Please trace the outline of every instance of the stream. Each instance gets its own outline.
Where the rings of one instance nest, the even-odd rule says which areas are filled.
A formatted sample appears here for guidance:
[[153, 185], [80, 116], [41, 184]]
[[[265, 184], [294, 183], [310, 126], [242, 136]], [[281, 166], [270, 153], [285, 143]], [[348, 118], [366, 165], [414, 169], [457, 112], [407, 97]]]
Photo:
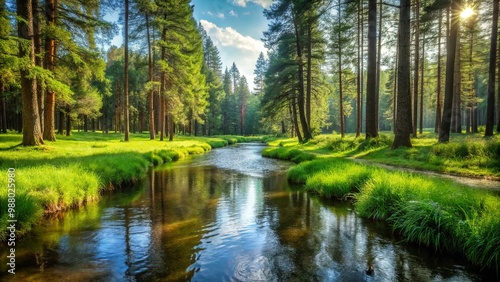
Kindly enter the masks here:
[[[326, 201], [301, 191], [287, 182], [285, 174], [291, 163], [261, 157], [262, 144], [249, 143], [220, 148], [209, 153], [166, 165], [150, 171], [148, 176], [135, 187], [104, 196], [100, 202], [51, 217], [38, 226], [16, 246], [16, 275], [7, 274], [5, 247], [1, 251], [1, 281], [252, 281], [488, 281], [494, 274], [482, 272], [459, 257], [439, 253], [402, 242], [387, 224], [359, 218], [349, 203]], [[374, 268], [374, 275], [368, 275], [365, 271], [370, 263]]]

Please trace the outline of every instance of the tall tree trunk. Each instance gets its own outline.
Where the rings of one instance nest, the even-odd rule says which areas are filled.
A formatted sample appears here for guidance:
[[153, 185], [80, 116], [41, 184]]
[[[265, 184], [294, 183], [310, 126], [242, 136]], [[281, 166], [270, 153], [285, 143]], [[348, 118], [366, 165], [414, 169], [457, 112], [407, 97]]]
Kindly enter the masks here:
[[461, 51], [460, 34], [459, 30], [457, 41], [457, 46], [455, 62], [455, 72], [453, 95], [454, 95], [453, 102], [452, 112], [451, 131], [453, 133], [461, 133], [461, 68]]
[[[397, 116], [396, 114], [397, 110], [397, 96], [398, 74], [399, 60], [398, 62], [399, 54], [400, 51], [398, 47], [396, 51], [396, 59], [394, 73], [393, 93], [393, 131], [395, 132]], [[399, 38], [399, 33], [398, 36]]]
[[297, 100], [298, 105], [299, 117], [304, 136], [304, 143], [313, 138], [312, 137], [309, 126], [305, 114], [304, 79], [304, 73], [302, 57], [302, 48], [300, 40], [300, 34], [298, 28], [298, 24], [294, 16], [293, 20], [295, 35], [295, 41], [297, 56], [299, 59], [298, 67], [299, 89]]
[[[165, 114], [166, 102], [166, 96], [165, 98], [166, 92], [166, 75], [165, 70], [162, 69], [160, 77], [161, 90], [160, 93], [160, 114], [158, 118], [158, 121], [160, 133], [160, 141], [163, 141], [165, 136], [165, 128], [166, 130], [165, 122], [166, 112]], [[161, 50], [161, 59], [163, 62], [166, 58], [166, 48], [163, 43]], [[167, 32], [166, 28], [163, 28], [162, 33], [162, 37], [161, 37], [163, 41], [166, 41], [166, 32]]]
[[413, 90], [413, 109], [412, 114], [413, 112], [412, 133], [413, 137], [417, 137], [417, 127], [418, 115], [419, 81], [419, 67], [420, 59], [419, 55], [420, 49], [420, 38], [419, 13], [420, 5], [419, 0], [415, 0], [415, 31], [414, 35], [415, 43], [414, 53], [415, 51], [414, 60], [414, 66], [413, 64], [414, 69]]
[[338, 36], [338, 68], [339, 90], [339, 120], [340, 126], [341, 136], [343, 139], [345, 135], [344, 132], [344, 113], [343, 104], [342, 71], [342, 54], [341, 33], [340, 29], [341, 21], [341, 4], [339, 1], [338, 14], [338, 23], [339, 27]]
[[124, 54], [124, 112], [125, 124], [124, 129], [125, 133], [124, 140], [125, 142], [129, 142], [130, 127], [129, 98], [129, 94], [128, 83], [129, 85], [128, 76], [129, 59], [128, 44], [128, 35], [129, 27], [128, 29], [129, 21], [129, 0], [125, 0], [125, 19], [124, 17], [125, 22], [124, 27], [124, 49], [125, 47]]
[[490, 43], [489, 66], [488, 92], [487, 101], [486, 126], [485, 136], [493, 136], [493, 130], [495, 119], [495, 85], [496, 65], [497, 43], [498, 25], [499, 3], [500, 0], [493, 0], [493, 15], [491, 37]]
[[23, 20], [18, 20], [18, 34], [19, 38], [31, 42], [27, 47], [21, 43], [19, 45], [19, 57], [22, 58], [28, 57], [30, 62], [28, 66], [21, 68], [20, 72], [22, 103], [23, 135], [22, 146], [35, 146], [43, 144], [43, 140], [40, 126], [37, 94], [36, 91], [36, 80], [29, 76], [30, 72], [29, 68], [33, 68], [35, 61], [35, 57], [33, 39], [33, 25], [32, 0], [17, 0], [17, 16]]
[[441, 88], [442, 90], [441, 83], [442, 72], [441, 67], [441, 42], [442, 20], [442, 13], [441, 10], [439, 14], [438, 27], [438, 52], [437, 73], [437, 91], [436, 104], [435, 125], [435, 133], [438, 133], [441, 121]]
[[423, 33], [422, 46], [421, 70], [420, 83], [420, 101], [419, 122], [419, 133], [423, 135], [423, 121], [424, 109], [423, 105], [424, 99], [424, 86], [425, 58], [425, 33]]
[[410, 58], [411, 54], [410, 47], [410, 8], [411, 0], [400, 0], [400, 13], [398, 39], [398, 47], [399, 51], [398, 62], [398, 86], [397, 109], [397, 113], [394, 142], [391, 148], [398, 148], [403, 146], [410, 147], [412, 146], [410, 137], [411, 111], [410, 70]]
[[[32, 0], [33, 23], [34, 35], [33, 33], [35, 56], [35, 65], [43, 69], [43, 62], [42, 57], [43, 55], [42, 50], [41, 27], [41, 18], [40, 20], [41, 9], [39, 0]], [[41, 80], [37, 80], [37, 92], [38, 106], [39, 112], [40, 128], [41, 132], [44, 132], [44, 94], [43, 85]]]
[[361, 134], [361, 127], [362, 111], [361, 107], [362, 103], [361, 104], [362, 80], [362, 73], [361, 62], [362, 58], [361, 53], [361, 38], [360, 34], [362, 33], [361, 12], [361, 5], [362, 1], [360, 0], [357, 3], [357, 62], [356, 66], [357, 70], [357, 82], [356, 105], [356, 137], [359, 137]]
[[307, 30], [307, 78], [306, 87], [307, 85], [306, 92], [306, 106], [305, 104], [306, 112], [306, 117], [307, 123], [310, 127], [311, 125], [311, 106], [312, 84], [312, 50], [313, 46], [312, 41], [312, 20], [309, 20]]
[[367, 68], [366, 105], [366, 137], [367, 139], [378, 136], [378, 108], [376, 108], [377, 103], [376, 90], [376, 56], [377, 48], [376, 50], [377, 28], [376, 26], [377, 22], [377, 9], [376, 0], [369, 0], [368, 15], [368, 64]]
[[[43, 136], [45, 140], [56, 141], [55, 130], [55, 110], [56, 94], [51, 88], [47, 88], [45, 101], [44, 118], [44, 127]], [[56, 51], [56, 41], [54, 35], [49, 35], [45, 40], [45, 57], [44, 61], [45, 65], [45, 68], [51, 72], [54, 72]], [[47, 0], [45, 9], [47, 25], [52, 26], [56, 25], [55, 21], [56, 17], [57, 0]]]
[[[149, 122], [149, 129], [150, 139], [153, 140], [155, 139], [155, 123], [154, 100], [154, 88], [150, 84], [151, 89], [149, 90], [148, 97]], [[153, 69], [152, 52], [150, 32], [149, 15], [146, 14], [146, 30], [147, 34], [148, 54], [148, 73], [149, 77], [148, 78], [150, 83], [152, 83], [154, 79]]]
[[444, 143], [449, 142], [452, 109], [453, 103], [453, 93], [456, 49], [457, 43], [459, 22], [460, 14], [461, 0], [451, 0], [451, 13], [452, 11], [451, 20], [450, 33], [447, 42], [447, 52], [446, 71], [445, 92], [443, 112], [439, 133], [439, 142]]
[[382, 55], [381, 57], [382, 39], [382, 20], [383, 14], [382, 5], [382, 1], [380, 1], [379, 6], [380, 8], [378, 26], [378, 37], [377, 41], [378, 47], [377, 45], [376, 74], [375, 99], [376, 105], [374, 106], [377, 110], [377, 118], [376, 116], [377, 122], [376, 124], [377, 128], [377, 133], [379, 130], [379, 125], [380, 121], [378, 116], [379, 112], [378, 110], [379, 108], [380, 86], [381, 68], [381, 63]]

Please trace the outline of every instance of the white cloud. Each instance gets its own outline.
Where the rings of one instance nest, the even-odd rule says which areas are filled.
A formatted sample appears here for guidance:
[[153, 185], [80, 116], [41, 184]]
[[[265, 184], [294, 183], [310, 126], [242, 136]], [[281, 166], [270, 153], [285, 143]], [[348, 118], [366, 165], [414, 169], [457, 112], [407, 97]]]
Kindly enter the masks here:
[[250, 90], [253, 90], [253, 82], [254, 76], [253, 72], [255, 67], [256, 62], [260, 52], [267, 54], [267, 50], [262, 41], [251, 37], [243, 35], [231, 27], [222, 28], [206, 20], [200, 20], [200, 22], [219, 50], [223, 64], [228, 67], [230, 67], [234, 61], [235, 62], [241, 74], [246, 76], [250, 86]]
[[269, 8], [273, 1], [274, 0], [233, 0], [233, 4], [243, 7], [246, 7], [247, 3], [252, 2], [263, 7], [264, 8]]
[[216, 17], [223, 19], [225, 18], [225, 15], [222, 13], [213, 14], [213, 13], [209, 11], [205, 13], [209, 15], [209, 16]]
[[231, 16], [236, 17], [239, 15], [235, 12], [233, 11], [235, 10], [231, 10], [229, 13]]

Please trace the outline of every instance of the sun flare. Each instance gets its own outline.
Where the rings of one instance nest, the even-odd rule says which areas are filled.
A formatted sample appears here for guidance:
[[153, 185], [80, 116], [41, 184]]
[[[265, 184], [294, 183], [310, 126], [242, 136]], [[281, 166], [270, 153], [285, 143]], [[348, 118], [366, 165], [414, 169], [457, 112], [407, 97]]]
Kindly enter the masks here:
[[462, 11], [460, 15], [462, 19], [466, 19], [473, 15], [475, 13], [473, 9], [469, 7], [466, 8]]

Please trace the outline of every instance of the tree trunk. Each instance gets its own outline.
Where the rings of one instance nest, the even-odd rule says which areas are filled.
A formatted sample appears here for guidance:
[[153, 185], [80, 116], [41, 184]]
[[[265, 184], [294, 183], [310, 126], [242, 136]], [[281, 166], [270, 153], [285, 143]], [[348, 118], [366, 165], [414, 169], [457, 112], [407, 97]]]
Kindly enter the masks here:
[[308, 25], [307, 29], [308, 33], [307, 34], [307, 66], [306, 97], [305, 105], [306, 113], [306, 117], [307, 123], [310, 128], [311, 124], [311, 105], [312, 83], [312, 31], [312, 22], [310, 19]]
[[[32, 0], [33, 23], [34, 35], [33, 33], [35, 56], [35, 65], [41, 68], [43, 67], [43, 63], [42, 58], [43, 55], [42, 50], [41, 27], [41, 23], [40, 16], [41, 12], [39, 0]], [[38, 107], [39, 111], [40, 128], [41, 132], [44, 132], [44, 92], [42, 82], [43, 81], [39, 80], [37, 82]]]
[[299, 92], [298, 94], [297, 101], [298, 105], [299, 117], [304, 136], [304, 143], [313, 138], [312, 137], [309, 126], [305, 114], [304, 79], [304, 73], [302, 57], [302, 48], [300, 40], [300, 36], [298, 28], [299, 28], [295, 17], [293, 19], [295, 35], [295, 42], [297, 55], [298, 61], [299, 59], [298, 66]]
[[455, 62], [454, 83], [453, 95], [454, 95], [452, 112], [451, 131], [453, 133], [461, 133], [461, 74], [461, 57], [460, 52], [461, 54], [460, 32], [457, 39], [457, 46]]
[[378, 110], [376, 107], [377, 103], [376, 98], [376, 56], [377, 26], [376, 28], [377, 20], [377, 9], [376, 0], [369, 0], [368, 15], [368, 64], [367, 68], [366, 105], [366, 139], [378, 136]]
[[490, 45], [489, 64], [488, 94], [487, 99], [486, 129], [485, 136], [493, 136], [493, 130], [495, 119], [495, 86], [496, 64], [497, 44], [498, 24], [499, 4], [499, 0], [493, 0], [493, 15], [491, 37]]
[[[150, 139], [153, 140], [155, 139], [155, 121], [154, 114], [155, 116], [154, 109], [154, 91], [152, 85], [150, 85], [151, 88], [148, 94], [148, 99], [149, 121], [149, 131]], [[148, 68], [149, 82], [152, 83], [154, 79], [153, 69], [152, 52], [150, 32], [149, 15], [146, 15], [146, 31], [147, 35], [148, 53]]]
[[420, 101], [419, 122], [419, 133], [423, 135], [423, 121], [424, 109], [423, 105], [424, 97], [424, 75], [425, 67], [424, 69], [425, 59], [425, 33], [423, 34], [422, 47], [422, 57], [421, 62], [420, 91]]
[[437, 73], [437, 88], [436, 107], [435, 128], [435, 133], [438, 133], [441, 121], [441, 88], [442, 90], [441, 83], [441, 71], [442, 73], [441, 66], [441, 41], [442, 19], [442, 12], [439, 13], [438, 30], [438, 52]]
[[398, 148], [403, 146], [410, 147], [412, 146], [410, 137], [411, 111], [410, 70], [410, 58], [411, 54], [410, 47], [410, 8], [411, 0], [400, 0], [400, 13], [398, 39], [398, 47], [399, 51], [398, 64], [398, 86], [397, 109], [395, 129], [395, 136], [392, 148]]
[[446, 72], [445, 91], [445, 95], [442, 119], [439, 131], [439, 142], [444, 143], [449, 142], [450, 134], [451, 117], [453, 102], [454, 74], [456, 49], [457, 43], [461, 1], [459, 0], [451, 0], [451, 9], [452, 13], [451, 20], [450, 33], [447, 42], [447, 53]]
[[[339, 90], [339, 119], [341, 135], [341, 139], [345, 137], [344, 130], [344, 113], [343, 104], [342, 71], [342, 51], [341, 36], [341, 32], [339, 28], [338, 35], [338, 68]], [[338, 14], [338, 23], [340, 29], [341, 21], [341, 4], [339, 1]]]
[[361, 127], [362, 111], [361, 107], [362, 103], [361, 104], [362, 80], [362, 69], [360, 65], [362, 60], [361, 52], [362, 52], [361, 42], [361, 38], [360, 34], [362, 33], [361, 12], [361, 5], [362, 1], [357, 1], [357, 40], [357, 62], [356, 66], [357, 70], [357, 82], [356, 105], [356, 137], [359, 137], [361, 134]]
[[[166, 96], [165, 98], [166, 92], [166, 75], [165, 70], [162, 70], [161, 73], [160, 77], [161, 83], [160, 81], [161, 86], [160, 97], [160, 116], [158, 117], [158, 121], [160, 132], [160, 141], [163, 141], [165, 136], [165, 128], [166, 128], [165, 124], [166, 112], [165, 114], [166, 100]], [[161, 49], [161, 59], [163, 62], [166, 58], [166, 48], [163, 43]], [[162, 33], [162, 37], [161, 37], [163, 41], [166, 41], [166, 32], [167, 32], [166, 28], [163, 28]]]
[[376, 76], [375, 97], [375, 101], [376, 105], [374, 106], [377, 110], [377, 117], [376, 115], [377, 123], [376, 122], [377, 129], [377, 133], [379, 130], [379, 115], [378, 117], [379, 111], [378, 112], [379, 107], [380, 87], [381, 58], [382, 38], [382, 19], [383, 13], [382, 6], [383, 8], [382, 2], [381, 0], [379, 4], [380, 10], [379, 15], [378, 30], [377, 49], [376, 70]]
[[130, 127], [129, 98], [129, 94], [128, 83], [129, 85], [128, 76], [129, 55], [128, 48], [128, 35], [129, 27], [128, 29], [129, 21], [129, 0], [125, 0], [125, 10], [124, 21], [125, 19], [124, 28], [124, 74], [124, 112], [125, 124], [124, 129], [125, 133], [124, 140], [125, 142], [129, 142]]
[[23, 20], [18, 20], [18, 34], [19, 38], [30, 42], [29, 46], [27, 47], [20, 43], [19, 46], [19, 57], [22, 58], [28, 57], [30, 64], [20, 69], [20, 73], [22, 102], [23, 135], [22, 146], [37, 146], [43, 144], [42, 134], [40, 129], [40, 125], [36, 84], [36, 80], [30, 77], [30, 70], [26, 68], [32, 68], [35, 62], [35, 57], [33, 39], [33, 25], [32, 0], [17, 0], [17, 16]]
[[[55, 130], [55, 108], [56, 94], [51, 88], [47, 88], [44, 113], [44, 127], [43, 136], [45, 140], [56, 141]], [[51, 72], [54, 72], [56, 51], [56, 41], [54, 35], [49, 35], [45, 40], [45, 57], [44, 61], [45, 65], [45, 68]], [[55, 26], [57, 0], [47, 0], [45, 9], [47, 25], [51, 26]]]
[[412, 133], [413, 137], [417, 137], [417, 128], [418, 114], [419, 82], [419, 67], [420, 59], [419, 55], [420, 49], [420, 43], [419, 39], [420, 34], [419, 17], [419, 13], [420, 5], [419, 0], [415, 0], [415, 31], [414, 36], [415, 40], [414, 57], [414, 66], [413, 64], [414, 69], [413, 90], [413, 112]]
[[397, 107], [397, 97], [398, 73], [398, 67], [399, 63], [398, 59], [400, 50], [397, 47], [396, 54], [396, 60], [394, 72], [394, 76], [393, 93], [393, 131], [395, 132], [397, 116], [396, 117]]

